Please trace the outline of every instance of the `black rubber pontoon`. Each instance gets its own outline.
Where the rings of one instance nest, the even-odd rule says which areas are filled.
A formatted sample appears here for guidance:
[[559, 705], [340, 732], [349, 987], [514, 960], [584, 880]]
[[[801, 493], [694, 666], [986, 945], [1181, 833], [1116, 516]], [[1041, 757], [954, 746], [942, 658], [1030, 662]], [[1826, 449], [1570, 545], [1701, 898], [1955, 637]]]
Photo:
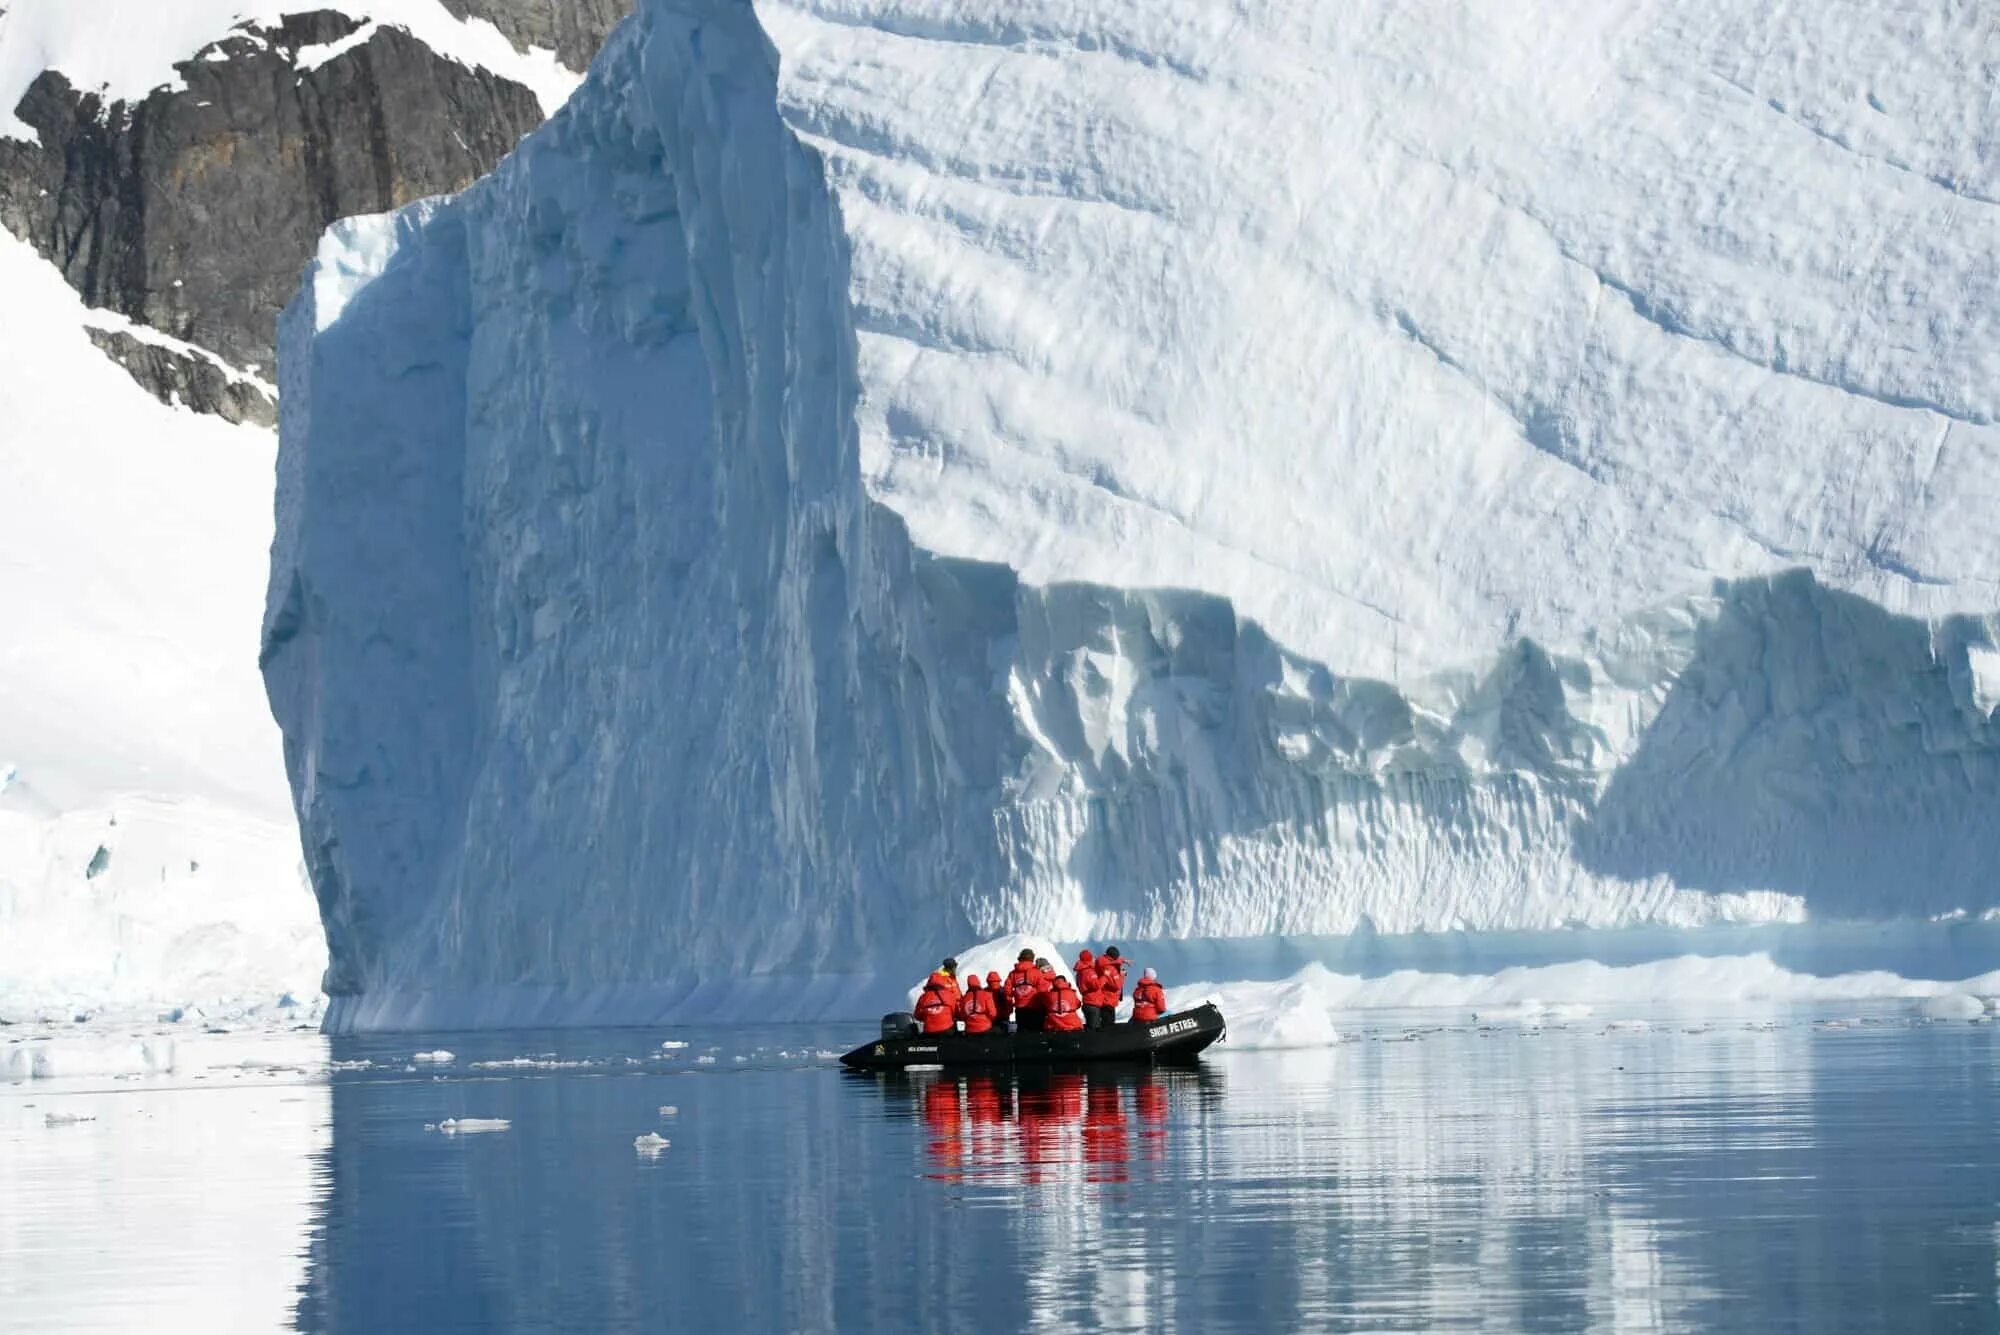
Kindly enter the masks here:
[[1092, 1031], [914, 1035], [888, 1033], [841, 1056], [842, 1063], [856, 1070], [893, 1070], [919, 1066], [996, 1066], [1104, 1062], [1181, 1063], [1193, 1061], [1199, 1053], [1224, 1036], [1226, 1026], [1220, 1011], [1211, 1003], [1143, 1023], [1123, 1023]]

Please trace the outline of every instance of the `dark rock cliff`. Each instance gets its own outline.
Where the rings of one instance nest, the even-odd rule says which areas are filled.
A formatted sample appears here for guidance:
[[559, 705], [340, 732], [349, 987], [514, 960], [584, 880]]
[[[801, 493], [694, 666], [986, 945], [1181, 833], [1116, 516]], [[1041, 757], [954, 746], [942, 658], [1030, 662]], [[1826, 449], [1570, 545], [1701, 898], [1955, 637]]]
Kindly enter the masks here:
[[[39, 141], [0, 140], [0, 224], [34, 245], [91, 305], [108, 308], [270, 381], [275, 379], [275, 316], [292, 293], [324, 227], [340, 217], [388, 210], [422, 197], [460, 190], [492, 168], [543, 116], [528, 88], [438, 55], [400, 29], [384, 27], [321, 64], [310, 50], [361, 34], [359, 22], [337, 12], [291, 14], [273, 26], [245, 25], [175, 66], [185, 88], [162, 88], [135, 102], [105, 103], [50, 70], [36, 79], [16, 111]], [[104, 334], [97, 343], [158, 397], [237, 420], [272, 421], [272, 406], [260, 390], [206, 361], [120, 334]], [[573, 13], [549, 0], [472, 0], [454, 5], [545, 46], [562, 42], [586, 61], [593, 35], [609, 29], [623, 3], [587, 0]]]
[[445, 8], [457, 17], [489, 20], [519, 49], [538, 47], [554, 50], [564, 66], [583, 72], [618, 22], [632, 11], [635, 0], [441, 0]]

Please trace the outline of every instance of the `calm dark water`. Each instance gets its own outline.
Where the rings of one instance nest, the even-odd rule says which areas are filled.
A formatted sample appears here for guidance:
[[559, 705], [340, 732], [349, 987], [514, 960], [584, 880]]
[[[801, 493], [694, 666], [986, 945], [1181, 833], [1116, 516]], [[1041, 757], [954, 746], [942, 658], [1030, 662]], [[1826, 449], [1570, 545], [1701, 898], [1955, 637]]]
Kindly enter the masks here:
[[[410, 1036], [311, 1043], [318, 1059], [372, 1064], [331, 1071], [307, 1058], [160, 1082], [38, 1084], [0, 1088], [0, 1325], [10, 1329], [298, 1328], [311, 1331], [841, 1330], [1987, 1330], [2000, 1329], [2000, 1190], [1994, 1024], [1923, 1024], [1891, 1010], [1834, 1027], [1824, 1014], [1490, 1029], [1418, 1016], [1385, 1017], [1332, 1050], [1218, 1053], [1200, 1071], [1002, 1078], [848, 1076], [819, 1055], [862, 1035], [814, 1029]], [[508, 1119], [507, 1131], [446, 1137], [425, 1124], [463, 1117]], [[442, 1047], [456, 1054], [448, 1067], [413, 1066], [411, 1053]], [[46, 1126], [50, 1109], [96, 1117], [90, 1124]], [[671, 1142], [654, 1156], [633, 1147], [649, 1131]], [[520, 1058], [550, 1066], [474, 1067]]]

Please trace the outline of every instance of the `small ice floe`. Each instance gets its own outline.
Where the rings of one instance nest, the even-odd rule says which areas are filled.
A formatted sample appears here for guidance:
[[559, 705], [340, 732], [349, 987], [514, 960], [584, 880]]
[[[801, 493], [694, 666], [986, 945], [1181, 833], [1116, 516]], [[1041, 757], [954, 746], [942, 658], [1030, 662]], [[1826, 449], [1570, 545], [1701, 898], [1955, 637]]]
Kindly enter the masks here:
[[562, 1060], [551, 1057], [537, 1057], [522, 1056], [511, 1058], [472, 1062], [469, 1068], [475, 1070], [511, 1070], [515, 1069], [552, 1070], [582, 1069], [595, 1065], [592, 1061], [582, 1059]]
[[1640, 1019], [1611, 1020], [1605, 1024], [1605, 1033], [1620, 1032], [1646, 1032], [1652, 1028], [1650, 1022]]
[[435, 1124], [426, 1124], [425, 1130], [437, 1132], [448, 1136], [468, 1134], [503, 1132], [511, 1128], [511, 1120], [499, 1118], [459, 1118], [445, 1120]]
[[718, 1060], [714, 1055], [707, 1054], [696, 1057], [697, 1064], [714, 1064]]
[[673, 1118], [678, 1116], [678, 1108], [674, 1105], [664, 1105], [658, 1108], [658, 1116], [663, 1119]]
[[1475, 1020], [1484, 1023], [1511, 1023], [1532, 1026], [1569, 1021], [1587, 1017], [1593, 1012], [1590, 1006], [1576, 1003], [1552, 1004], [1535, 999], [1527, 999], [1518, 1002], [1479, 1008], [1474, 1013]]
[[374, 1064], [371, 1059], [357, 1059], [355, 1060], [333, 1060], [328, 1063], [328, 1069], [335, 1072], [367, 1070], [373, 1068]]
[[841, 1054], [833, 1050], [825, 1049], [821, 1049], [816, 1051], [813, 1055], [818, 1059], [823, 1061], [828, 1060], [837, 1060]]
[[671, 1141], [653, 1132], [649, 1132], [634, 1138], [634, 1148], [639, 1154], [646, 1157], [659, 1157], [670, 1145]]
[[1954, 992], [1924, 997], [1919, 1006], [1919, 1013], [1929, 1020], [1969, 1020], [1983, 1017], [1987, 1011], [1982, 999], [1968, 993]]
[[92, 1115], [58, 1112], [49, 1112], [44, 1115], [44, 1125], [49, 1128], [75, 1125], [92, 1122], [97, 1119]]
[[665, 1051], [675, 1051], [684, 1049], [688, 1047], [689, 1043], [685, 1041], [673, 1040], [667, 1040], [660, 1043], [660, 1048]]
[[455, 1054], [449, 1050], [437, 1049], [438, 1050], [414, 1053], [411, 1059], [414, 1063], [423, 1064], [449, 1064], [455, 1061]]
[[731, 1059], [735, 1063], [746, 1063], [751, 1059], [745, 1055], [738, 1054]]

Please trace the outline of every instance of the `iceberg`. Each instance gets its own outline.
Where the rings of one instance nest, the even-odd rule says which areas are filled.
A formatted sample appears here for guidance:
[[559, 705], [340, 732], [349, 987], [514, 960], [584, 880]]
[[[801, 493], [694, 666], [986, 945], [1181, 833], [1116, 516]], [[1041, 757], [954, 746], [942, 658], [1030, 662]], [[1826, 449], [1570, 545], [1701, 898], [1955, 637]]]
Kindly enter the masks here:
[[[1580, 14], [1241, 5], [1225, 23], [1198, 5], [821, 0], [797, 5], [645, 0], [562, 111], [464, 195], [334, 227], [282, 322], [277, 524], [261, 658], [329, 945], [330, 1028], [415, 1028], [885, 1010], [945, 947], [1020, 932], [1062, 943], [1115, 938], [1218, 960], [1311, 940], [1329, 961], [1443, 952], [1469, 977], [1493, 949], [1584, 959], [1632, 940], [1909, 925], [1967, 978], [2000, 960], [1979, 919], [2000, 910], [1996, 677], [1995, 233], [1972, 217], [1992, 178], [1947, 34], [1857, 33], [1815, 16], [1781, 40], [1827, 46], [1810, 75], [1741, 68], [1749, 14], [1611, 5]], [[1879, 36], [1912, 60], [1867, 116], [1834, 100]], [[1883, 244], [1866, 262], [1825, 252], [1818, 209]], [[1326, 1041], [1313, 983], [1273, 1041]], [[1553, 21], [1580, 54], [1555, 71], [1538, 54]]]

